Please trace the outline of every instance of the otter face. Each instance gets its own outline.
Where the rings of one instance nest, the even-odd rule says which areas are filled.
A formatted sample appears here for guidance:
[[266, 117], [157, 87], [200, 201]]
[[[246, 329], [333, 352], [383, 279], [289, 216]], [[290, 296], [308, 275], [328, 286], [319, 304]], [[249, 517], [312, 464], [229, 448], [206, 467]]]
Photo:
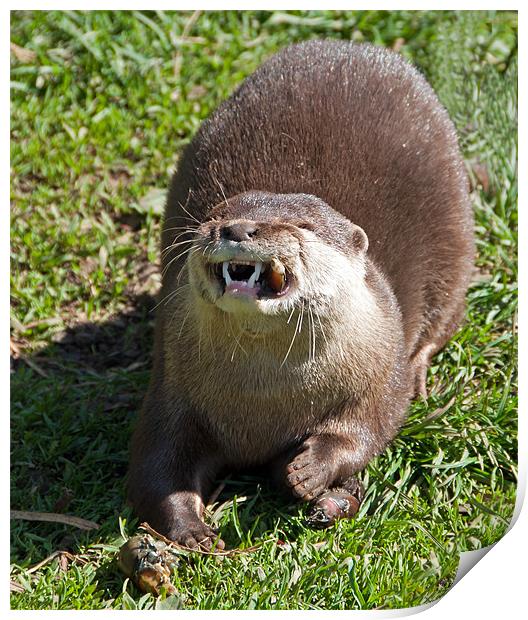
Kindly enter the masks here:
[[291, 306], [302, 290], [303, 270], [301, 259], [301, 230], [289, 225], [251, 220], [227, 219], [206, 222], [198, 228], [198, 237], [195, 244], [200, 250], [191, 254], [189, 260], [190, 283], [203, 298], [224, 311], [234, 313], [277, 314]]
[[364, 256], [367, 246], [366, 235], [362, 230], [338, 214], [321, 200], [313, 196], [289, 194], [269, 194], [262, 192], [249, 192], [234, 197], [212, 209], [209, 219], [198, 227], [194, 247], [197, 251], [189, 252], [189, 275], [191, 286], [207, 302], [226, 312], [248, 315], [277, 315], [287, 313], [306, 304], [321, 313], [341, 292], [364, 279]]

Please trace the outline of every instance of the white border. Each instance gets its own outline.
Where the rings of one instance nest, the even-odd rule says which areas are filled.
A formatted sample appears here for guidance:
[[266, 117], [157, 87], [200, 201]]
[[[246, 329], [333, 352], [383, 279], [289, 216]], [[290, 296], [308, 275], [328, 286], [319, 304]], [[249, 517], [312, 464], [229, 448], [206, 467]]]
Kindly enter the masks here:
[[[462, 617], [501, 616], [514, 619], [521, 617], [520, 609], [526, 610], [526, 568], [528, 545], [528, 509], [520, 511], [526, 488], [528, 458], [526, 410], [523, 397], [519, 411], [519, 483], [516, 510], [513, 528], [448, 594], [426, 612], [428, 618], [445, 620], [446, 616]], [[8, 2], [0, 12], [0, 35], [4, 52], [1, 62], [3, 79], [1, 84], [4, 113], [0, 115], [1, 135], [6, 135], [5, 146], [2, 152], [2, 169], [7, 171], [9, 159], [9, 62], [7, 52], [7, 42], [10, 37], [10, 10], [39, 9], [86, 10], [86, 2], [45, 2], [21, 3]], [[158, 9], [248, 10], [256, 8], [271, 10], [321, 9], [320, 4], [312, 2], [288, 3], [288, 9], [271, 3], [260, 7], [252, 3], [244, 6], [239, 3], [200, 2], [193, 5], [189, 3], [171, 3], [164, 0], [156, 3]], [[427, 1], [405, 3], [404, 8], [410, 10], [499, 10], [495, 1], [449, 3], [443, 6]], [[9, 179], [7, 173], [2, 188], [6, 208], [2, 210], [6, 224], [0, 228], [1, 249], [5, 256], [5, 265], [9, 265]], [[519, 365], [520, 377], [524, 376], [525, 359], [528, 343], [524, 330], [525, 320], [525, 305], [520, 301], [519, 312]], [[523, 37], [519, 35], [519, 110], [526, 110], [525, 54]], [[135, 1], [108, 3], [92, 0], [89, 10], [110, 9], [136, 10], [145, 8], [145, 4]], [[406, 616], [423, 609], [388, 611], [352, 611], [338, 612], [384, 617]], [[3, 488], [9, 497], [9, 434], [4, 432], [2, 457], [4, 461], [7, 483]], [[519, 170], [525, 170], [522, 146], [526, 144], [526, 129], [523, 115], [519, 120]], [[525, 10], [519, 7], [520, 2], [509, 2], [502, 10], [519, 10], [519, 31], [524, 32]], [[520, 281], [521, 290], [525, 290], [522, 284], [526, 262], [526, 243], [519, 243]], [[5, 303], [0, 305], [1, 319], [4, 325], [9, 321], [8, 281], [6, 277]], [[391, 10], [402, 9], [401, 4], [385, 1], [368, 7], [369, 10]], [[6, 507], [1, 521], [6, 542], [4, 549], [9, 549], [9, 520]], [[519, 209], [519, 239], [526, 239], [527, 232], [523, 212]], [[3, 377], [7, 384], [3, 393], [9, 391], [7, 354], [2, 361]], [[526, 175], [520, 174], [519, 179], [519, 194], [526, 196]], [[364, 8], [346, 3], [338, 2], [333, 5], [334, 10]], [[93, 611], [68, 612], [45, 612], [62, 616], [97, 613]], [[285, 615], [308, 613], [316, 614], [337, 612], [316, 612], [287, 611], [279, 613]], [[221, 614], [250, 614], [246, 611], [214, 611]], [[8, 614], [39, 613], [34, 611], [16, 612], [9, 610]], [[8, 566], [6, 560], [4, 582], [7, 587]], [[9, 596], [3, 608], [9, 609]], [[197, 611], [180, 611], [179, 613], [201, 613]], [[135, 614], [142, 614], [150, 612], [127, 612]], [[112, 610], [106, 613], [114, 614], [120, 612]]]

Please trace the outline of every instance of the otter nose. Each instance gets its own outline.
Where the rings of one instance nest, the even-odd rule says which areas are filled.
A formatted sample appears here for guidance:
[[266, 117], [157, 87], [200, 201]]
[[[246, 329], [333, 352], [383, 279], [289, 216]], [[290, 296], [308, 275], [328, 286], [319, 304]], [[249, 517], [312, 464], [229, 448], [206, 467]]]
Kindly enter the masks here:
[[238, 222], [222, 226], [220, 230], [220, 236], [224, 239], [238, 242], [250, 240], [257, 231], [257, 227], [255, 223], [250, 221], [246, 221], [242, 222]]

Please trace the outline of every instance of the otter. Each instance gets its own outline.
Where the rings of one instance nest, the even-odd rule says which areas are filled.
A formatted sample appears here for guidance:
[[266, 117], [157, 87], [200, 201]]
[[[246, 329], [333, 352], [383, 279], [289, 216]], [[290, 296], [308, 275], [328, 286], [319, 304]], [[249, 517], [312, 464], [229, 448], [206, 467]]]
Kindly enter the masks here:
[[426, 374], [432, 356], [450, 339], [462, 318], [474, 259], [473, 217], [469, 199], [469, 186], [453, 123], [424, 77], [400, 55], [374, 45], [324, 40], [291, 45], [267, 60], [204, 122], [184, 151], [169, 190], [162, 232], [162, 287], [155, 328], [154, 364], [149, 388], [132, 441], [127, 495], [137, 514], [165, 536], [188, 547], [224, 546], [201, 516], [215, 479], [221, 471], [263, 466], [292, 498], [309, 502], [332, 490], [357, 489], [356, 475], [398, 434], [412, 397], [426, 394]]

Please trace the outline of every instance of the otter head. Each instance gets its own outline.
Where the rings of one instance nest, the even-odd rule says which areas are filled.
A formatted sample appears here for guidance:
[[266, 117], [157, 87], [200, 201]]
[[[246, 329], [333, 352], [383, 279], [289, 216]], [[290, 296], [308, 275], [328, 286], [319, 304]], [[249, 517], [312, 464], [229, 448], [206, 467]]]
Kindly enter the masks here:
[[365, 255], [368, 245], [367, 237], [363, 230], [349, 221], [315, 196], [303, 194], [275, 194], [252, 191], [229, 198], [212, 209], [207, 220], [198, 227], [193, 250], [189, 253], [188, 266], [191, 287], [205, 303], [241, 319], [246, 326], [254, 324], [255, 332], [273, 329], [274, 318], [280, 317], [282, 325], [284, 315], [306, 306], [323, 316], [340, 304], [341, 298], [353, 296], [354, 287], [364, 287]]

